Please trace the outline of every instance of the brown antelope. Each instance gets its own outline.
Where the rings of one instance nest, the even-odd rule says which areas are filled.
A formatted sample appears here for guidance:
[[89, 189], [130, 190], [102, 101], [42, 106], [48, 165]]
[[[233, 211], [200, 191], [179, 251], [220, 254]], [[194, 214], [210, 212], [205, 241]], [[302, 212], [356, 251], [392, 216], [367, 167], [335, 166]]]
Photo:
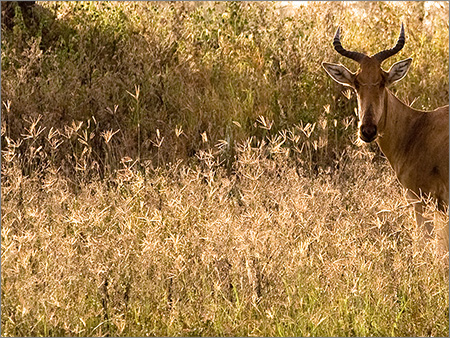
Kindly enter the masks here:
[[414, 109], [399, 100], [387, 87], [405, 76], [412, 62], [411, 58], [397, 62], [386, 72], [380, 67], [383, 61], [399, 52], [405, 44], [405, 37], [404, 28], [402, 23], [401, 32], [396, 45], [391, 49], [385, 50], [370, 56], [363, 53], [345, 50], [342, 46], [340, 40], [340, 27], [336, 33], [333, 43], [335, 49], [338, 53], [359, 63], [360, 69], [354, 74], [342, 65], [327, 63], [321, 63], [326, 71], [334, 80], [343, 85], [353, 88], [357, 95], [359, 120], [359, 138], [366, 143], [376, 141], [395, 172], [399, 181], [408, 191], [408, 201], [414, 204], [416, 221], [419, 226], [425, 226], [427, 237], [433, 233], [433, 227], [423, 216], [423, 198], [434, 198], [440, 210], [445, 210], [449, 202], [449, 105], [427, 112]]

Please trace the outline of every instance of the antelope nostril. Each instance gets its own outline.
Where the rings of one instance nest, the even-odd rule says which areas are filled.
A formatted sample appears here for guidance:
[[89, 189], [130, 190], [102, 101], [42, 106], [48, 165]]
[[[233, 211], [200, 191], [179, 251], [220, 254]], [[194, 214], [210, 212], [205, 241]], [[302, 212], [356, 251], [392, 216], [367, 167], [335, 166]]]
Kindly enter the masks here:
[[377, 134], [377, 126], [375, 125], [370, 124], [368, 125], [362, 125], [360, 129], [361, 135], [362, 140], [368, 142], [374, 140]]

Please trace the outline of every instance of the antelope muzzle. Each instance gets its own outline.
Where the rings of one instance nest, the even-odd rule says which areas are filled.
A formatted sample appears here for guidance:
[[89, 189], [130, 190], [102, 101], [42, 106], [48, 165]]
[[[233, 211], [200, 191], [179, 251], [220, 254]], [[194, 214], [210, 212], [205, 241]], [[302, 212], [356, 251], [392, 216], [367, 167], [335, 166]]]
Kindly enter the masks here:
[[376, 125], [372, 123], [367, 123], [369, 124], [362, 124], [360, 127], [360, 139], [367, 143], [369, 143], [375, 140], [377, 136], [377, 127]]

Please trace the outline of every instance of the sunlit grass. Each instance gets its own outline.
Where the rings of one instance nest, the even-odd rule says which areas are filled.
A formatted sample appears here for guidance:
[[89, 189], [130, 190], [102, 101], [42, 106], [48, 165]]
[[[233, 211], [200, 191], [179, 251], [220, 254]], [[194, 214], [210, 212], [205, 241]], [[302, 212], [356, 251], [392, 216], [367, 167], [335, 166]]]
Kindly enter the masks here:
[[236, 150], [238, 159], [231, 176], [217, 164], [218, 157], [204, 156], [194, 169], [178, 163], [140, 174], [126, 164], [111, 183], [94, 181], [81, 185], [77, 193], [71, 192], [67, 178], [49, 170], [42, 181], [35, 175], [25, 178], [14, 165], [2, 174], [2, 335], [143, 335], [270, 336], [274, 335], [389, 336], [427, 335], [444, 336], [448, 333], [448, 260], [436, 249], [434, 241], [423, 242], [421, 229], [416, 229], [411, 209], [405, 203], [403, 193], [386, 164], [370, 163], [372, 153], [349, 151], [340, 168], [317, 176], [304, 175], [282, 152], [271, 153], [270, 145], [255, 147], [244, 145]]
[[[411, 56], [415, 62], [407, 77], [393, 88], [399, 97], [424, 110], [448, 103], [448, 2], [435, 6], [418, 3], [312, 3], [285, 13], [278, 3], [195, 3], [46, 2], [36, 9], [40, 25], [24, 22], [17, 12], [15, 29], [2, 28], [2, 143], [1, 186], [2, 336], [448, 336], [448, 251], [442, 250], [438, 237], [425, 241], [399, 183], [376, 146], [356, 146], [355, 96], [330, 81], [320, 66], [322, 61], [341, 62], [353, 70], [357, 67], [333, 52], [331, 41], [337, 25], [343, 27], [343, 43], [350, 48], [373, 53], [394, 45], [402, 20], [407, 28], [407, 45], [384, 66]], [[445, 227], [449, 216], [436, 213], [436, 227]]]

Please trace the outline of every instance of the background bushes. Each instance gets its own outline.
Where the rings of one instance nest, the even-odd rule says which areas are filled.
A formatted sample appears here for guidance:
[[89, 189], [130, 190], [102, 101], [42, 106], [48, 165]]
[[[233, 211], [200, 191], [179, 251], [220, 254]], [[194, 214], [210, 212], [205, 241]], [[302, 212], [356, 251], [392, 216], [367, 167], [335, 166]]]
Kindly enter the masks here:
[[[321, 67], [321, 61], [340, 62], [356, 71], [357, 65], [334, 52], [331, 42], [337, 26], [343, 27], [343, 43], [348, 48], [373, 54], [394, 44], [399, 33], [400, 23], [405, 22], [407, 42], [403, 50], [384, 64], [387, 69], [396, 61], [409, 57], [415, 60], [408, 77], [392, 88], [401, 99], [420, 109], [433, 109], [448, 102], [448, 4], [415, 2], [313, 3], [296, 8], [284, 7], [278, 3], [237, 2], [203, 3], [38, 2], [32, 10], [31, 18], [25, 18], [20, 8], [16, 6], [13, 28], [2, 25], [2, 147], [8, 146], [4, 138], [17, 141], [37, 118], [43, 131], [33, 143], [44, 154], [50, 153], [49, 130], [61, 144], [50, 162], [57, 167], [65, 163], [69, 173], [76, 166], [86, 167], [81, 158], [89, 152], [90, 166], [94, 166], [102, 176], [118, 166], [123, 156], [150, 162], [155, 166], [180, 159], [193, 161], [200, 150], [221, 144], [221, 157], [229, 168], [235, 160], [234, 146], [252, 135], [257, 140], [291, 128], [301, 138], [304, 125], [316, 123], [309, 138], [314, 148], [310, 153], [291, 152], [298, 161], [312, 155], [316, 166], [330, 166], [352, 139], [356, 125], [354, 111], [356, 105], [354, 95], [329, 79]], [[293, 148], [306, 140], [285, 142], [284, 147]], [[25, 141], [18, 149], [22, 154], [27, 146]]]

